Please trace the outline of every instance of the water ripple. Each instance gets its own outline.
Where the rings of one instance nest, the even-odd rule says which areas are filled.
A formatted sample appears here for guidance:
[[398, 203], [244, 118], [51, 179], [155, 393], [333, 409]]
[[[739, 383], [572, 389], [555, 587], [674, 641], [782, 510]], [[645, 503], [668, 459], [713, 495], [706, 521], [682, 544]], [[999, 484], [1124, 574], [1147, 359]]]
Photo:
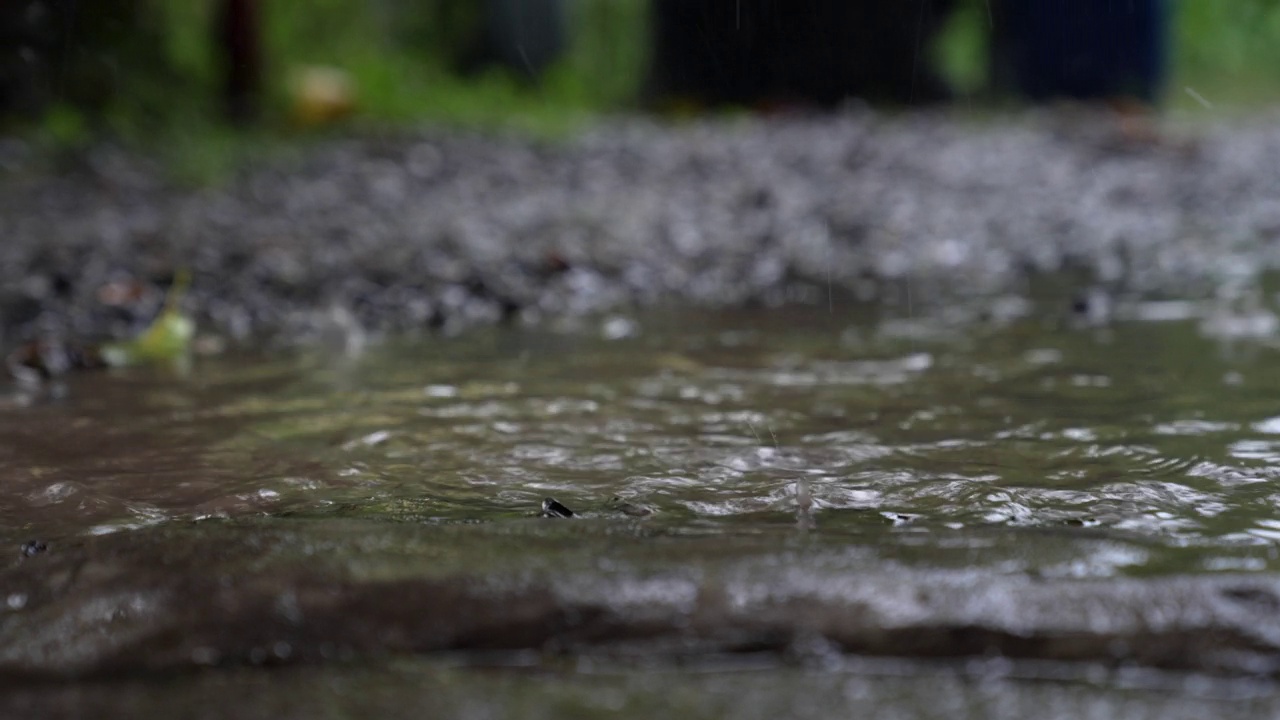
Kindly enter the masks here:
[[607, 340], [569, 335], [563, 341], [481, 338], [386, 350], [345, 370], [269, 371], [214, 365], [204, 386], [122, 375], [97, 381], [82, 404], [0, 409], [7, 444], [0, 445], [0, 470], [8, 480], [0, 500], [0, 527], [16, 534], [34, 521], [60, 517], [82, 530], [126, 527], [165, 520], [285, 512], [358, 512], [421, 521], [469, 521], [535, 516], [544, 496], [552, 495], [588, 518], [616, 518], [614, 497], [652, 509], [652, 522], [714, 522], [737, 528], [795, 524], [802, 484], [812, 530], [871, 538], [887, 546], [984, 547], [979, 531], [1062, 532], [1074, 542], [1105, 537], [1110, 544], [1043, 570], [1085, 578], [1171, 561], [1173, 551], [1198, 570], [1278, 568], [1257, 549], [1280, 542], [1280, 439], [1274, 399], [1280, 396], [1280, 367], [1265, 353], [1226, 354], [1192, 322], [1161, 316], [1160, 323], [1135, 321], [1105, 333], [1071, 331], [1018, 318], [976, 335], [929, 335], [931, 323], [887, 323], [888, 331], [834, 323], [819, 330], [788, 319], [773, 326], [742, 327], [729, 315], [686, 330], [646, 320], [643, 334]]

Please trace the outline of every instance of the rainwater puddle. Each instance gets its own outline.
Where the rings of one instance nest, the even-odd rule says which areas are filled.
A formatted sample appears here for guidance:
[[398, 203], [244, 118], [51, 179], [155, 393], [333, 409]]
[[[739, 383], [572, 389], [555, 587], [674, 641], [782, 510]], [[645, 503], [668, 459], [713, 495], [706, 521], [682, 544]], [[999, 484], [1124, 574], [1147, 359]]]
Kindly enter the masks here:
[[1131, 548], [1091, 555], [1087, 573], [1275, 568], [1280, 528], [1280, 367], [1273, 341], [1225, 344], [1191, 320], [1121, 323], [1105, 329], [1075, 329], [1053, 317], [983, 326], [963, 335], [925, 320], [830, 314], [805, 306], [791, 311], [640, 317], [635, 337], [608, 340], [610, 321], [554, 331], [495, 330], [382, 347], [362, 359], [204, 360], [186, 378], [144, 370], [75, 377], [60, 400], [0, 406], [1, 537], [14, 547], [26, 538], [95, 534], [177, 520], [284, 514], [391, 519], [422, 523], [495, 522], [538, 515], [543, 498], [553, 497], [585, 519], [634, 520], [695, 532], [751, 533], [795, 526], [800, 503], [809, 506], [801, 521], [846, 540], [909, 547], [926, 562], [946, 561], [961, 546], [986, 549], [997, 537], [1047, 534], [1072, 542]]
[[[783, 588], [810, 603], [845, 602], [867, 584], [912, 594], [921, 618], [884, 620], [895, 629], [937, 616], [968, 628], [1021, 603], [1020, 590], [1058, 582], [1106, 597], [1112, 585], [1212, 576], [1249, 577], [1280, 567], [1280, 346], [1271, 335], [1223, 336], [1195, 305], [1132, 307], [1111, 325], [1084, 328], [1057, 311], [1008, 314], [978, 307], [964, 325], [890, 308], [803, 307], [779, 310], [638, 315], [533, 330], [499, 329], [383, 345], [354, 360], [307, 355], [286, 358], [201, 360], [187, 376], [144, 370], [72, 378], [59, 399], [27, 402], [12, 394], [0, 408], [0, 542], [14, 551], [31, 538], [93, 557], [134, 557], [130, 538], [162, 529], [168, 544], [187, 527], [204, 528], [195, 548], [233, 526], [235, 543], [261, 548], [260, 570], [326, 559], [345, 582], [398, 582], [463, 574], [548, 586], [557, 604], [602, 608], [630, 620], [647, 603], [735, 628], [734, 613]], [[638, 625], [609, 647], [608, 656], [672, 658], [758, 648], [812, 666], [795, 637], [728, 642], [719, 629], [673, 651], [670, 639], [632, 649]], [[881, 684], [843, 666], [838, 672], [770, 675], [776, 699], [804, 693], [875, 698], [914, 694], [909, 674]], [[572, 671], [562, 703], [613, 702], [648, 713], [631, 676], [624, 687]], [[838, 654], [894, 655], [834, 620], [820, 631]], [[261, 664], [278, 645], [193, 651], [197, 661]], [[703, 685], [684, 678], [678, 687], [732, 704], [740, 700], [736, 670]], [[1064, 686], [1033, 683], [1005, 696], [1013, 708], [1059, 692], [1071, 708], [1076, 678]], [[921, 651], [934, 659], [1015, 648], [992, 642]], [[1132, 690], [1104, 681], [1118, 707], [1161, 708], [1158, 693], [1133, 706]], [[1241, 667], [1165, 659], [1155, 667], [1238, 674]], [[1061, 615], [1046, 600], [1013, 635], [1031, 633]], [[934, 606], [927, 596], [935, 578], [971, 604]], [[982, 688], [961, 682], [952, 697], [961, 709], [989, 701]], [[574, 511], [572, 520], [537, 517], [548, 496]], [[42, 591], [35, 588], [10, 605], [14, 617], [30, 610]], [[515, 697], [535, 692], [502, 670], [500, 684]], [[465, 674], [457, 687], [488, 686], [487, 676]], [[280, 662], [305, 653], [307, 638], [297, 638]], [[1253, 604], [1253, 589], [1220, 592]], [[1100, 659], [1054, 651], [1049, 660]], [[982, 586], [1003, 577], [1000, 599]], [[337, 685], [350, 682], [351, 668], [334, 672]], [[394, 673], [374, 686], [400, 687]], [[203, 679], [181, 693], [207, 692]], [[455, 692], [458, 708], [477, 699]], [[313, 682], [295, 673], [283, 685]]]

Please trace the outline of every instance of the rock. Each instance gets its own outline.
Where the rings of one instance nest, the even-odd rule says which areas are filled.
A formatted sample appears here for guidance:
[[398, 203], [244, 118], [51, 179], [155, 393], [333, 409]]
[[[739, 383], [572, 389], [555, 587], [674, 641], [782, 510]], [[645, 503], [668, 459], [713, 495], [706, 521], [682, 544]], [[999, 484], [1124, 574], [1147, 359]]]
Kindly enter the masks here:
[[[464, 651], [533, 651], [558, 654], [643, 653], [651, 659], [743, 652], [789, 655], [800, 638], [819, 638], [835, 654], [905, 658], [992, 658], [1131, 666], [1229, 675], [1274, 677], [1280, 670], [1280, 581], [1274, 575], [1216, 575], [1078, 580], [858, 564], [857, 555], [814, 548], [807, 563], [790, 562], [794, 551], [676, 533], [657, 539], [651, 526], [622, 544], [612, 523], [530, 523], [427, 527], [355, 521], [276, 521], [169, 526], [68, 541], [53, 555], [0, 570], [0, 583], [13, 601], [0, 610], [0, 679], [122, 676], [216, 665], [309, 664], [331, 660]], [[667, 553], [681, 561], [654, 566]], [[599, 562], [603, 542], [608, 544], [608, 563]]]

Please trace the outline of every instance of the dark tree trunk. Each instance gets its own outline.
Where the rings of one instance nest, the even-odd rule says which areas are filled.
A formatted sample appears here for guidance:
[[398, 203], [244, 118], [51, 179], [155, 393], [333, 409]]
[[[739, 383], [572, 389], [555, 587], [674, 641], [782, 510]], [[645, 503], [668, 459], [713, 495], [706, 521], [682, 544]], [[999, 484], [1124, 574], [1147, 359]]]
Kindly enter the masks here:
[[224, 107], [227, 118], [233, 123], [242, 124], [252, 121], [259, 113], [262, 82], [262, 57], [257, 0], [222, 0], [216, 29], [217, 43], [223, 66], [223, 79]]

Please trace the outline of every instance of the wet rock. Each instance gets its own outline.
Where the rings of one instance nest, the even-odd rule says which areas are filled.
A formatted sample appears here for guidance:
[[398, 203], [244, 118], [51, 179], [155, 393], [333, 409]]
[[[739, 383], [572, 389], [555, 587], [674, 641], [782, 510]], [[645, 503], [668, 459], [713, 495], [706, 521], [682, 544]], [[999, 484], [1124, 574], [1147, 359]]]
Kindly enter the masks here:
[[[14, 601], [0, 615], [0, 679], [113, 676], [229, 665], [321, 663], [331, 659], [462, 651], [515, 651], [670, 658], [738, 652], [792, 654], [800, 637], [840, 655], [922, 658], [991, 658], [1096, 663], [1224, 674], [1274, 676], [1280, 672], [1280, 580], [1270, 575], [1068, 580], [861, 565], [837, 548], [799, 563], [746, 544], [674, 534], [655, 544], [652, 531], [618, 544], [612, 527], [578, 523], [493, 526], [389, 527], [384, 523], [278, 521], [163, 528], [84, 539], [43, 560], [0, 570], [0, 584]], [[675, 552], [683, 560], [655, 570], [653, 560]], [[606, 543], [610, 562], [597, 562]]]
[[542, 503], [541, 508], [541, 516], [551, 518], [570, 518], [576, 515], [573, 511], [553, 498], [545, 498]]

